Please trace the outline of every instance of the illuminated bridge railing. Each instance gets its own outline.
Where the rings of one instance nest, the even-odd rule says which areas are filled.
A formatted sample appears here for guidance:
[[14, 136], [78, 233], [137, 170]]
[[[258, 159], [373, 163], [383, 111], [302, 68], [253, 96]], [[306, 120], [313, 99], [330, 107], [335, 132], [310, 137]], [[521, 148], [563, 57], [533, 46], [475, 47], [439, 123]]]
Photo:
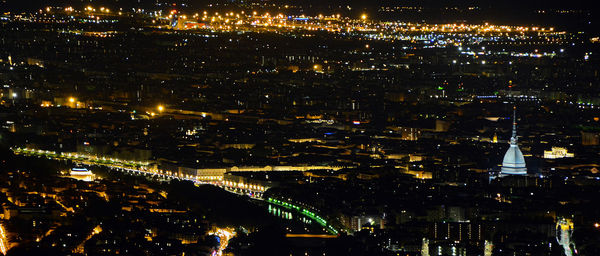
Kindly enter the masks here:
[[293, 210], [311, 219], [316, 222], [332, 234], [337, 235], [340, 233], [333, 227], [330, 224], [329, 225], [325, 219], [311, 211], [300, 206], [293, 204], [292, 203], [283, 201], [272, 198], [267, 198], [267, 202], [288, 209]]

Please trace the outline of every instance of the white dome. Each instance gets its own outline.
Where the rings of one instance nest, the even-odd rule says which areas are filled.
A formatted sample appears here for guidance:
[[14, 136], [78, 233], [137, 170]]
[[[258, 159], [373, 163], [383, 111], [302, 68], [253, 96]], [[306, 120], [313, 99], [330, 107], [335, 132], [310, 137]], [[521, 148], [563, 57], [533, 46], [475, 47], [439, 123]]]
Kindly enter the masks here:
[[501, 170], [501, 174], [516, 175], [527, 175], [527, 170], [525, 160], [523, 155], [516, 143], [511, 143], [511, 144], [504, 157]]

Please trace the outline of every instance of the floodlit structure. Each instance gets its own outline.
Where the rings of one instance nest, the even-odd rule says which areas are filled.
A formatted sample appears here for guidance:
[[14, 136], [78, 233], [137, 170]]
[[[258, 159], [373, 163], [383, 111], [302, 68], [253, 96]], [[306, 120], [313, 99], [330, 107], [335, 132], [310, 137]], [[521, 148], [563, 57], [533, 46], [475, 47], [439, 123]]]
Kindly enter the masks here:
[[421, 255], [422, 256], [430, 256], [429, 249], [429, 240], [427, 238], [423, 238], [422, 242]]
[[566, 148], [558, 147], [552, 147], [550, 151], [544, 151], [544, 158], [547, 159], [553, 159], [566, 158], [570, 158], [574, 157], [574, 153], [569, 153], [567, 149]]
[[527, 170], [525, 160], [523, 155], [520, 149], [519, 149], [517, 141], [518, 141], [516, 130], [517, 125], [516, 120], [516, 107], [513, 110], [513, 123], [512, 134], [510, 142], [510, 146], [504, 156], [501, 171], [501, 175], [527, 175]]
[[94, 175], [91, 171], [86, 168], [72, 168], [70, 171], [70, 176], [68, 177], [75, 179], [90, 182], [94, 180]]
[[485, 240], [484, 247], [484, 256], [492, 256], [493, 252], [493, 246], [494, 248], [493, 242], [489, 241], [490, 240]]
[[563, 247], [565, 256], [571, 256], [577, 253], [574, 242], [572, 240], [572, 236], [574, 228], [573, 221], [570, 219], [562, 218], [558, 218], [556, 225], [556, 238], [558, 243]]
[[86, 168], [72, 168], [70, 172], [70, 175], [75, 176], [83, 176], [92, 175], [92, 172], [90, 171]]

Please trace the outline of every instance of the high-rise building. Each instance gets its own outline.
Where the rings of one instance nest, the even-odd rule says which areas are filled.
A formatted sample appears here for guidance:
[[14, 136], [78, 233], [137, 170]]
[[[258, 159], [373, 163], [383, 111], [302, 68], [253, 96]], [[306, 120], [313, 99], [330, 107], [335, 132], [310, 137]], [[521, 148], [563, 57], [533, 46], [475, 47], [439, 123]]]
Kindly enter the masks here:
[[574, 225], [572, 219], [562, 218], [558, 218], [556, 225], [556, 238], [558, 243], [563, 247], [565, 256], [572, 256], [576, 252], [575, 245], [572, 239], [573, 230]]
[[485, 240], [484, 247], [484, 256], [492, 256], [493, 250], [493, 243], [491, 241], [487, 240]]

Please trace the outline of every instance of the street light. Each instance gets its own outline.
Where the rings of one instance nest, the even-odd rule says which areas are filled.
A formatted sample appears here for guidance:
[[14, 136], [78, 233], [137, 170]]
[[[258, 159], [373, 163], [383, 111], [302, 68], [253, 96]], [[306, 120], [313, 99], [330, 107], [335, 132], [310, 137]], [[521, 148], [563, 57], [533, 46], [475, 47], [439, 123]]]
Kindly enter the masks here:
[[159, 112], [163, 112], [164, 110], [164, 106], [162, 105], [158, 105], [157, 109], [158, 109]]

